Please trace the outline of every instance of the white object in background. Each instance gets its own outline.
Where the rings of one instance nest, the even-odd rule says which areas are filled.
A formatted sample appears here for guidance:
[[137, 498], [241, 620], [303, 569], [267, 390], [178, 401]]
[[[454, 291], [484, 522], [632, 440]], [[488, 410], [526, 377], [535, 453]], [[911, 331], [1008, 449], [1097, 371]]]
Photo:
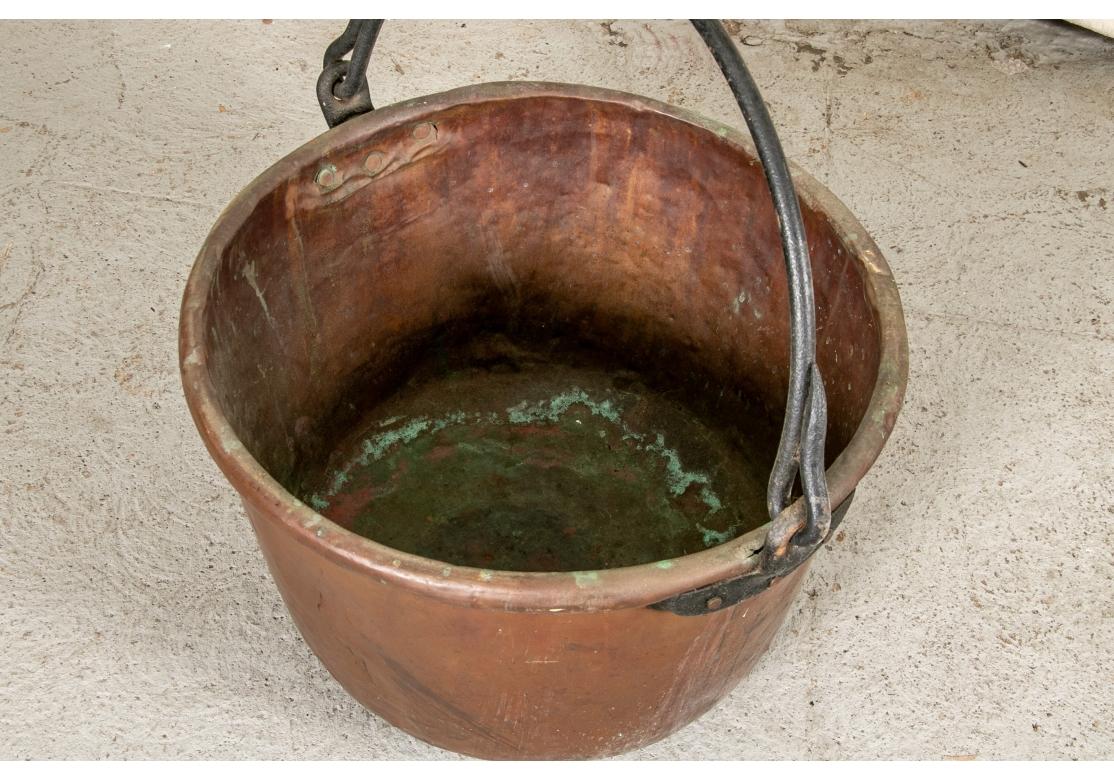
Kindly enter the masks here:
[[1103, 35], [1107, 37], [1114, 38], [1114, 19], [1108, 19], [1106, 20], [1066, 20], [1071, 23]]

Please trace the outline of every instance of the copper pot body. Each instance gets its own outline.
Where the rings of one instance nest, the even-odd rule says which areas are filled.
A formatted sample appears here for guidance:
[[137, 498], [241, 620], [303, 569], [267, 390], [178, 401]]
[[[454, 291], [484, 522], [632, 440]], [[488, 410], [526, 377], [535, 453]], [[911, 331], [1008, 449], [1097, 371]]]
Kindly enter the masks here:
[[[386, 391], [401, 364], [431, 330], [474, 317], [552, 323], [651, 368], [694, 395], [726, 388], [781, 415], [787, 374], [787, 289], [776, 221], [760, 167], [746, 136], [701, 117], [637, 96], [578, 86], [516, 83], [466, 88], [381, 109], [327, 132], [280, 161], [245, 189], [222, 214], [195, 262], [183, 303], [179, 352], [187, 401], [207, 447], [243, 500], [274, 579], [308, 645], [352, 696], [396, 726], [434, 745], [474, 756], [493, 758], [580, 758], [618, 754], [663, 738], [705, 712], [736, 685], [768, 647], [800, 586], [807, 564], [734, 607], [699, 616], [681, 616], [650, 607], [670, 596], [753, 570], [765, 526], [724, 544], [666, 561], [591, 572], [510, 572], [454, 566], [387, 547], [334, 524], [288, 490], [303, 459], [324, 447], [330, 427], [344, 426], [352, 399]], [[833, 507], [848, 497], [879, 453], [895, 421], [905, 387], [907, 348], [897, 288], [878, 248], [846, 208], [809, 176], [795, 171], [810, 243], [818, 317], [818, 358], [829, 396], [828, 476]]]

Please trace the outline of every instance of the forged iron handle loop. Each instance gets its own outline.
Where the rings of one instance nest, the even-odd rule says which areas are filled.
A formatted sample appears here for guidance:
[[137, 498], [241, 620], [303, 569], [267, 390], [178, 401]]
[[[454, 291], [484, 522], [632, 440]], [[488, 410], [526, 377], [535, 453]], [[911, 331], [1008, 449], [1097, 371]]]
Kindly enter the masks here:
[[[316, 90], [319, 104], [329, 127], [334, 127], [352, 117], [374, 110], [366, 75], [367, 67], [376, 41], [384, 20], [351, 20], [342, 34], [327, 47], [323, 60], [323, 70], [318, 79]], [[350, 61], [343, 59], [351, 51]]]
[[[718, 20], [691, 20], [726, 78], [756, 146], [776, 212], [788, 279], [790, 319], [789, 379], [783, 427], [767, 490], [767, 509], [772, 522], [762, 554], [763, 564], [757, 576], [766, 582], [795, 568], [825, 539], [833, 523], [824, 465], [827, 408], [823, 382], [816, 360], [816, 317], [810, 258], [801, 210], [784, 152], [761, 94], [729, 35]], [[323, 71], [318, 81], [318, 98], [330, 128], [353, 116], [373, 110], [366, 80], [366, 68], [384, 20], [351, 20], [343, 33], [326, 50]], [[803, 520], [788, 507], [798, 475], [802, 486], [805, 513]], [[342, 59], [351, 50], [351, 60]]]
[[[353, 117], [372, 111], [374, 107], [371, 101], [369, 89], [365, 74], [360, 74], [359, 78], [349, 79], [350, 63], [346, 60], [340, 60], [325, 67], [318, 79], [316, 87], [318, 102], [326, 121], [330, 127], [334, 127]], [[337, 86], [349, 81], [356, 83], [356, 92], [350, 99], [342, 99], [338, 97], [335, 90]]]

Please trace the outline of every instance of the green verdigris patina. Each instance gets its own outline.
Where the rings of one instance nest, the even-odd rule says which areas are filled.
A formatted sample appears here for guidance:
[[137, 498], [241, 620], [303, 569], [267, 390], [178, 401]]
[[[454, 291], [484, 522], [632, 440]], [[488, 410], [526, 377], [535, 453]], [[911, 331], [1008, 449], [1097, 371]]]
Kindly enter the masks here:
[[[529, 571], [583, 571], [662, 561], [725, 542], [763, 522], [765, 465], [760, 456], [744, 452], [670, 400], [651, 393], [619, 389], [601, 372], [540, 367], [506, 374], [464, 370], [398, 395], [341, 447], [302, 490], [311, 506], [349, 529], [397, 549], [454, 564], [491, 569]], [[445, 411], [447, 398], [453, 398], [456, 409]]]

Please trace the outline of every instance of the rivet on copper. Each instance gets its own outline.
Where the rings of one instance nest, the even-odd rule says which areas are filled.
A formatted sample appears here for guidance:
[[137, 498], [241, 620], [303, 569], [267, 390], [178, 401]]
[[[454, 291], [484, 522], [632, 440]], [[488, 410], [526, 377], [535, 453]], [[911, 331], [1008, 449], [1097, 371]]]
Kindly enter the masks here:
[[369, 153], [364, 162], [364, 169], [370, 174], [376, 174], [383, 168], [386, 160], [385, 154], [380, 151], [373, 151]]
[[340, 178], [336, 166], [330, 163], [322, 166], [316, 175], [315, 180], [318, 186], [326, 189], [330, 189], [334, 188], [340, 184]]
[[415, 126], [411, 136], [418, 140], [424, 140], [431, 139], [436, 137], [436, 126], [430, 122], [422, 122]]

